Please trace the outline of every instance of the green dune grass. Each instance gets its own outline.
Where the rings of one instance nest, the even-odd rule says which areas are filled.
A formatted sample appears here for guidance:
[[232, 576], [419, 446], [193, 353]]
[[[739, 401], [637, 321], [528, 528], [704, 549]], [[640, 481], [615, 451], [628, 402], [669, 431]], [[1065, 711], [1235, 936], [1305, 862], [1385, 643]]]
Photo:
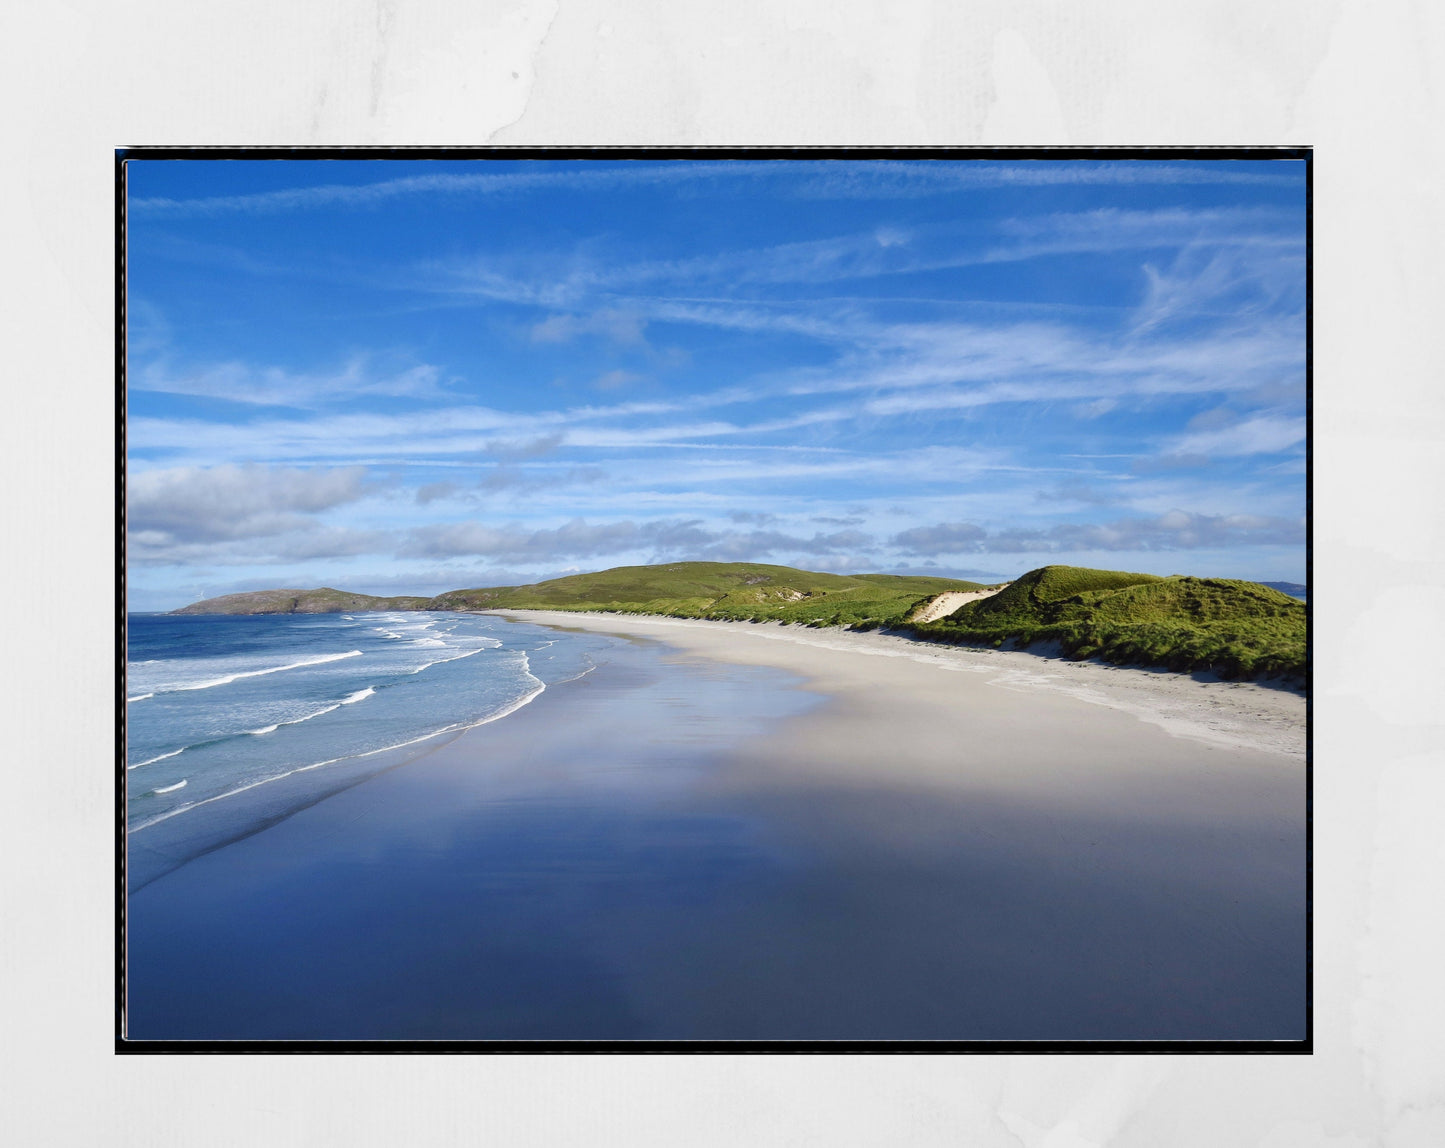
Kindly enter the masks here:
[[899, 623], [913, 605], [945, 590], [981, 590], [980, 584], [952, 579], [887, 575], [837, 575], [757, 563], [688, 562], [649, 566], [622, 567], [595, 573], [569, 576], [527, 586], [452, 591], [430, 600], [430, 609], [556, 609], [650, 614], [743, 621], [776, 621], [817, 626], [838, 625], [865, 628]]
[[1117, 664], [1162, 666], [1174, 670], [1212, 670], [1229, 679], [1276, 675], [1301, 680], [1306, 672], [1306, 606], [1302, 601], [1260, 584], [1235, 580], [1137, 574], [1052, 565], [1028, 573], [997, 595], [966, 605], [945, 619], [911, 627], [919, 637], [958, 643], [1024, 647], [1040, 641], [1057, 641], [1067, 655], [1077, 659], [1096, 657]]

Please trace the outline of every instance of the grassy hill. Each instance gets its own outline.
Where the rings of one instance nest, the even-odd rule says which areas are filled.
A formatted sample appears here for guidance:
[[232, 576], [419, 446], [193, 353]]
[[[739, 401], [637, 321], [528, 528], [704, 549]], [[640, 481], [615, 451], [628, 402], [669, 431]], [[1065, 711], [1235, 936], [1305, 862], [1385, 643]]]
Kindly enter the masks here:
[[427, 608], [428, 598], [411, 596], [388, 598], [346, 592], [328, 588], [310, 590], [280, 589], [233, 594], [201, 601], [170, 612], [176, 614], [227, 614], [231, 615], [309, 613], [334, 613], [385, 610], [417, 610]]
[[661, 565], [622, 567], [521, 586], [455, 590], [437, 596], [381, 598], [329, 589], [261, 591], [206, 600], [174, 612], [188, 614], [324, 613], [375, 610], [450, 610], [543, 609], [597, 611], [869, 629], [892, 626], [923, 639], [960, 644], [1020, 647], [1053, 640], [1072, 658], [1098, 657], [1117, 664], [1154, 665], [1176, 670], [1212, 669], [1227, 677], [1305, 676], [1305, 602], [1259, 583], [1050, 566], [1031, 571], [994, 595], [968, 603], [949, 615], [929, 623], [906, 622], [913, 610], [941, 592], [984, 590], [978, 583], [942, 578], [883, 575], [838, 575], [756, 563], [685, 562]]
[[837, 575], [755, 563], [686, 562], [661, 565], [625, 567], [566, 577], [520, 587], [499, 587], [452, 591], [432, 599], [427, 608], [450, 610], [522, 608], [662, 614], [685, 617], [867, 627], [897, 623], [917, 602], [943, 591], [981, 589], [978, 584], [953, 579], [886, 575]]
[[911, 627], [919, 637], [956, 643], [1026, 646], [1038, 641], [1055, 640], [1074, 658], [1097, 657], [1118, 664], [1159, 665], [1175, 670], [1213, 669], [1226, 677], [1282, 676], [1302, 679], [1305, 672], [1306, 607], [1302, 601], [1258, 583], [1179, 576], [1167, 577], [1051, 565], [1029, 572], [997, 595], [968, 604], [943, 620]]

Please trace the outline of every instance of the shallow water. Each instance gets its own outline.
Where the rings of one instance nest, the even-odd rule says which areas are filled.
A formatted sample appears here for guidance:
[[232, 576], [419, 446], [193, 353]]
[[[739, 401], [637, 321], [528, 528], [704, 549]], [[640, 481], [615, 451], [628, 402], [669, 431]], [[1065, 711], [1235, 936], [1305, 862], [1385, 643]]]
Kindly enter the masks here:
[[128, 619], [126, 809], [129, 841], [135, 860], [129, 872], [131, 889], [179, 862], [265, 826], [335, 791], [431, 748], [439, 740], [513, 712], [547, 688], [592, 670], [591, 653], [609, 646], [606, 638], [505, 623], [495, 617], [449, 613], [360, 613], [353, 615], [212, 616], [133, 615]]
[[638, 1011], [635, 985], [624, 986], [627, 948], [649, 949], [677, 916], [770, 877], [783, 857], [763, 842], [756, 817], [697, 797], [728, 752], [780, 719], [818, 704], [792, 676], [763, 668], [667, 664], [657, 645], [611, 638], [592, 652], [597, 672], [547, 690], [536, 702], [403, 766], [307, 807], [246, 838], [206, 852], [132, 893], [128, 913], [128, 1033], [137, 1038], [633, 1037], [656, 1026]]

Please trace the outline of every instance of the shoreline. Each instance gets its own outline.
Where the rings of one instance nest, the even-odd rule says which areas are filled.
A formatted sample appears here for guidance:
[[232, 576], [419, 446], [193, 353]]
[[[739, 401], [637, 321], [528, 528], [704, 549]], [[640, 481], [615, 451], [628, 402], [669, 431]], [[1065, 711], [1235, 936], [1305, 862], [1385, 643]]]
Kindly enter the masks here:
[[[692, 798], [700, 779], [737, 745], [760, 737], [814, 704], [793, 676], [747, 667], [724, 677], [667, 666], [659, 644], [618, 638], [593, 669], [553, 684], [502, 720], [482, 723], [289, 813], [283, 819], [189, 859], [130, 893], [127, 924], [127, 1030], [135, 1039], [633, 1039], [672, 1023], [642, 991], [622, 992], [616, 982], [656, 976], [657, 945], [637, 944], [634, 933], [662, 933], [655, 887], [660, 879], [690, 902], [711, 886], [749, 882], [769, 861], [755, 856], [751, 821]], [[733, 729], [731, 712], [747, 712], [754, 721]], [[619, 938], [607, 910], [631, 923]], [[698, 738], [698, 727], [715, 729], [720, 737]]]
[[1303, 1040], [1306, 1014], [1305, 778], [1284, 741], [1271, 752], [1246, 742], [1240, 687], [1220, 684], [1222, 719], [1197, 719], [1183, 737], [1160, 706], [1188, 706], [1135, 671], [1083, 670], [1124, 676], [1124, 685], [1041, 673], [1036, 655], [933, 648], [884, 635], [614, 615], [493, 611], [531, 625], [612, 635], [596, 669], [522, 708], [162, 876], [130, 898], [128, 926], [131, 1034], [151, 1038], [689, 1040]]
[[1060, 694], [1127, 713], [1175, 736], [1230, 749], [1260, 750], [1304, 763], [1307, 696], [1302, 689], [1283, 684], [1225, 680], [1212, 675], [1066, 659], [1052, 650], [996, 650], [931, 642], [889, 632], [786, 626], [775, 622], [749, 623], [590, 611], [518, 610], [478, 611], [541, 625], [651, 637], [695, 655], [743, 664], [767, 665], [799, 672], [815, 668], [815, 660], [785, 652], [789, 646], [847, 655], [902, 658], [943, 671], [979, 674], [993, 686], [1018, 691]]

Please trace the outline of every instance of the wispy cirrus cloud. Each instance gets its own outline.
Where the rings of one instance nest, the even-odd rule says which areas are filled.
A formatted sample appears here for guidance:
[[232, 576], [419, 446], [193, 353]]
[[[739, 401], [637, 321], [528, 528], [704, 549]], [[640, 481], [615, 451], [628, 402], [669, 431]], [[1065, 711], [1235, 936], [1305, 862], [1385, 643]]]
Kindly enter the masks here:
[[[812, 287], [891, 276], [907, 276], [1057, 256], [1148, 250], [1172, 253], [1188, 246], [1257, 249], [1256, 262], [1295, 250], [1302, 259], [1304, 236], [1293, 214], [1273, 208], [1190, 209], [1167, 208], [1146, 211], [1109, 209], [1015, 217], [984, 227], [976, 223], [940, 225], [906, 230], [889, 224], [856, 232], [750, 248], [721, 250], [683, 259], [641, 259], [625, 251], [576, 249], [561, 257], [493, 257], [428, 264], [407, 280], [415, 288], [544, 306], [577, 307], [589, 300], [607, 300], [648, 313], [647, 296], [653, 295], [652, 306], [676, 306], [679, 286], [691, 294], [708, 287], [727, 287], [738, 302], [749, 287]], [[712, 311], [698, 308], [674, 310], [674, 320], [706, 321]], [[554, 319], [560, 331], [571, 332], [579, 320], [561, 314]], [[549, 333], [546, 321], [536, 330]]]
[[812, 178], [799, 184], [795, 194], [811, 198], [919, 198], [971, 190], [1041, 187], [1077, 187], [1288, 186], [1288, 177], [1219, 163], [1171, 163], [1146, 160], [1060, 163], [1047, 160], [911, 164], [885, 161], [847, 165], [819, 165]]
[[1144, 160], [1103, 162], [991, 161], [914, 164], [892, 162], [720, 161], [608, 164], [591, 160], [530, 166], [524, 161], [499, 161], [485, 170], [469, 173], [444, 172], [354, 183], [326, 183], [239, 194], [185, 198], [166, 196], [136, 197], [128, 208], [139, 217], [193, 218], [231, 214], [265, 214], [328, 209], [365, 209], [416, 196], [511, 196], [555, 190], [595, 193], [609, 189], [763, 181], [788, 187], [784, 194], [805, 198], [914, 198], [1001, 187], [1251, 185], [1260, 187], [1282, 182], [1282, 178], [1219, 164], [1169, 164]]
[[[1003, 404], [1067, 403], [1085, 418], [1099, 419], [1124, 399], [1228, 393], [1248, 397], [1300, 362], [1294, 324], [1262, 324], [1248, 334], [1203, 334], [1143, 343], [1090, 340], [1066, 326], [1032, 323], [998, 326], [942, 323], [895, 325], [864, 334], [865, 348], [845, 355], [832, 368], [807, 368], [675, 400], [579, 406], [519, 413], [472, 405], [395, 412], [265, 420], [227, 426], [191, 419], [136, 418], [130, 427], [134, 446], [181, 455], [194, 451], [236, 459], [371, 461], [398, 457], [517, 456], [500, 442], [535, 443], [591, 450], [655, 448], [720, 440], [766, 443], [771, 436], [808, 427], [864, 426], [877, 420], [961, 412]], [[1303, 419], [1264, 414], [1242, 429], [1177, 436], [1161, 453], [1230, 455], [1282, 448], [1303, 437]], [[786, 399], [791, 413], [772, 419], [697, 418], [710, 409], [759, 407]], [[253, 371], [218, 372], [232, 387], [244, 387]], [[270, 393], [263, 385], [248, 390], [255, 401], [266, 401]], [[609, 385], [635, 376], [625, 372], [607, 377]], [[429, 370], [419, 380], [426, 387], [436, 376]], [[291, 386], [290, 377], [275, 382], [277, 389]]]
[[1265, 414], [1216, 429], [1185, 435], [1173, 441], [1169, 454], [1235, 457], [1248, 455], [1277, 453], [1302, 445], [1307, 434], [1304, 417]]
[[259, 366], [237, 361], [182, 366], [164, 354], [135, 370], [127, 382], [134, 391], [197, 396], [256, 406], [310, 407], [371, 397], [395, 397], [439, 401], [456, 398], [445, 388], [442, 369], [430, 364], [417, 364], [388, 370], [378, 361], [382, 356], [356, 354], [332, 371], [299, 372], [276, 366]]
[[1304, 305], [1304, 248], [1302, 237], [1280, 249], [1232, 248], [1194, 242], [1182, 248], [1162, 270], [1151, 263], [1142, 266], [1148, 286], [1134, 318], [1133, 331], [1136, 336], [1171, 323], [1208, 317], [1227, 318], [1236, 324], [1250, 316], [1267, 315], [1281, 310], [1291, 314], [1302, 313]]

